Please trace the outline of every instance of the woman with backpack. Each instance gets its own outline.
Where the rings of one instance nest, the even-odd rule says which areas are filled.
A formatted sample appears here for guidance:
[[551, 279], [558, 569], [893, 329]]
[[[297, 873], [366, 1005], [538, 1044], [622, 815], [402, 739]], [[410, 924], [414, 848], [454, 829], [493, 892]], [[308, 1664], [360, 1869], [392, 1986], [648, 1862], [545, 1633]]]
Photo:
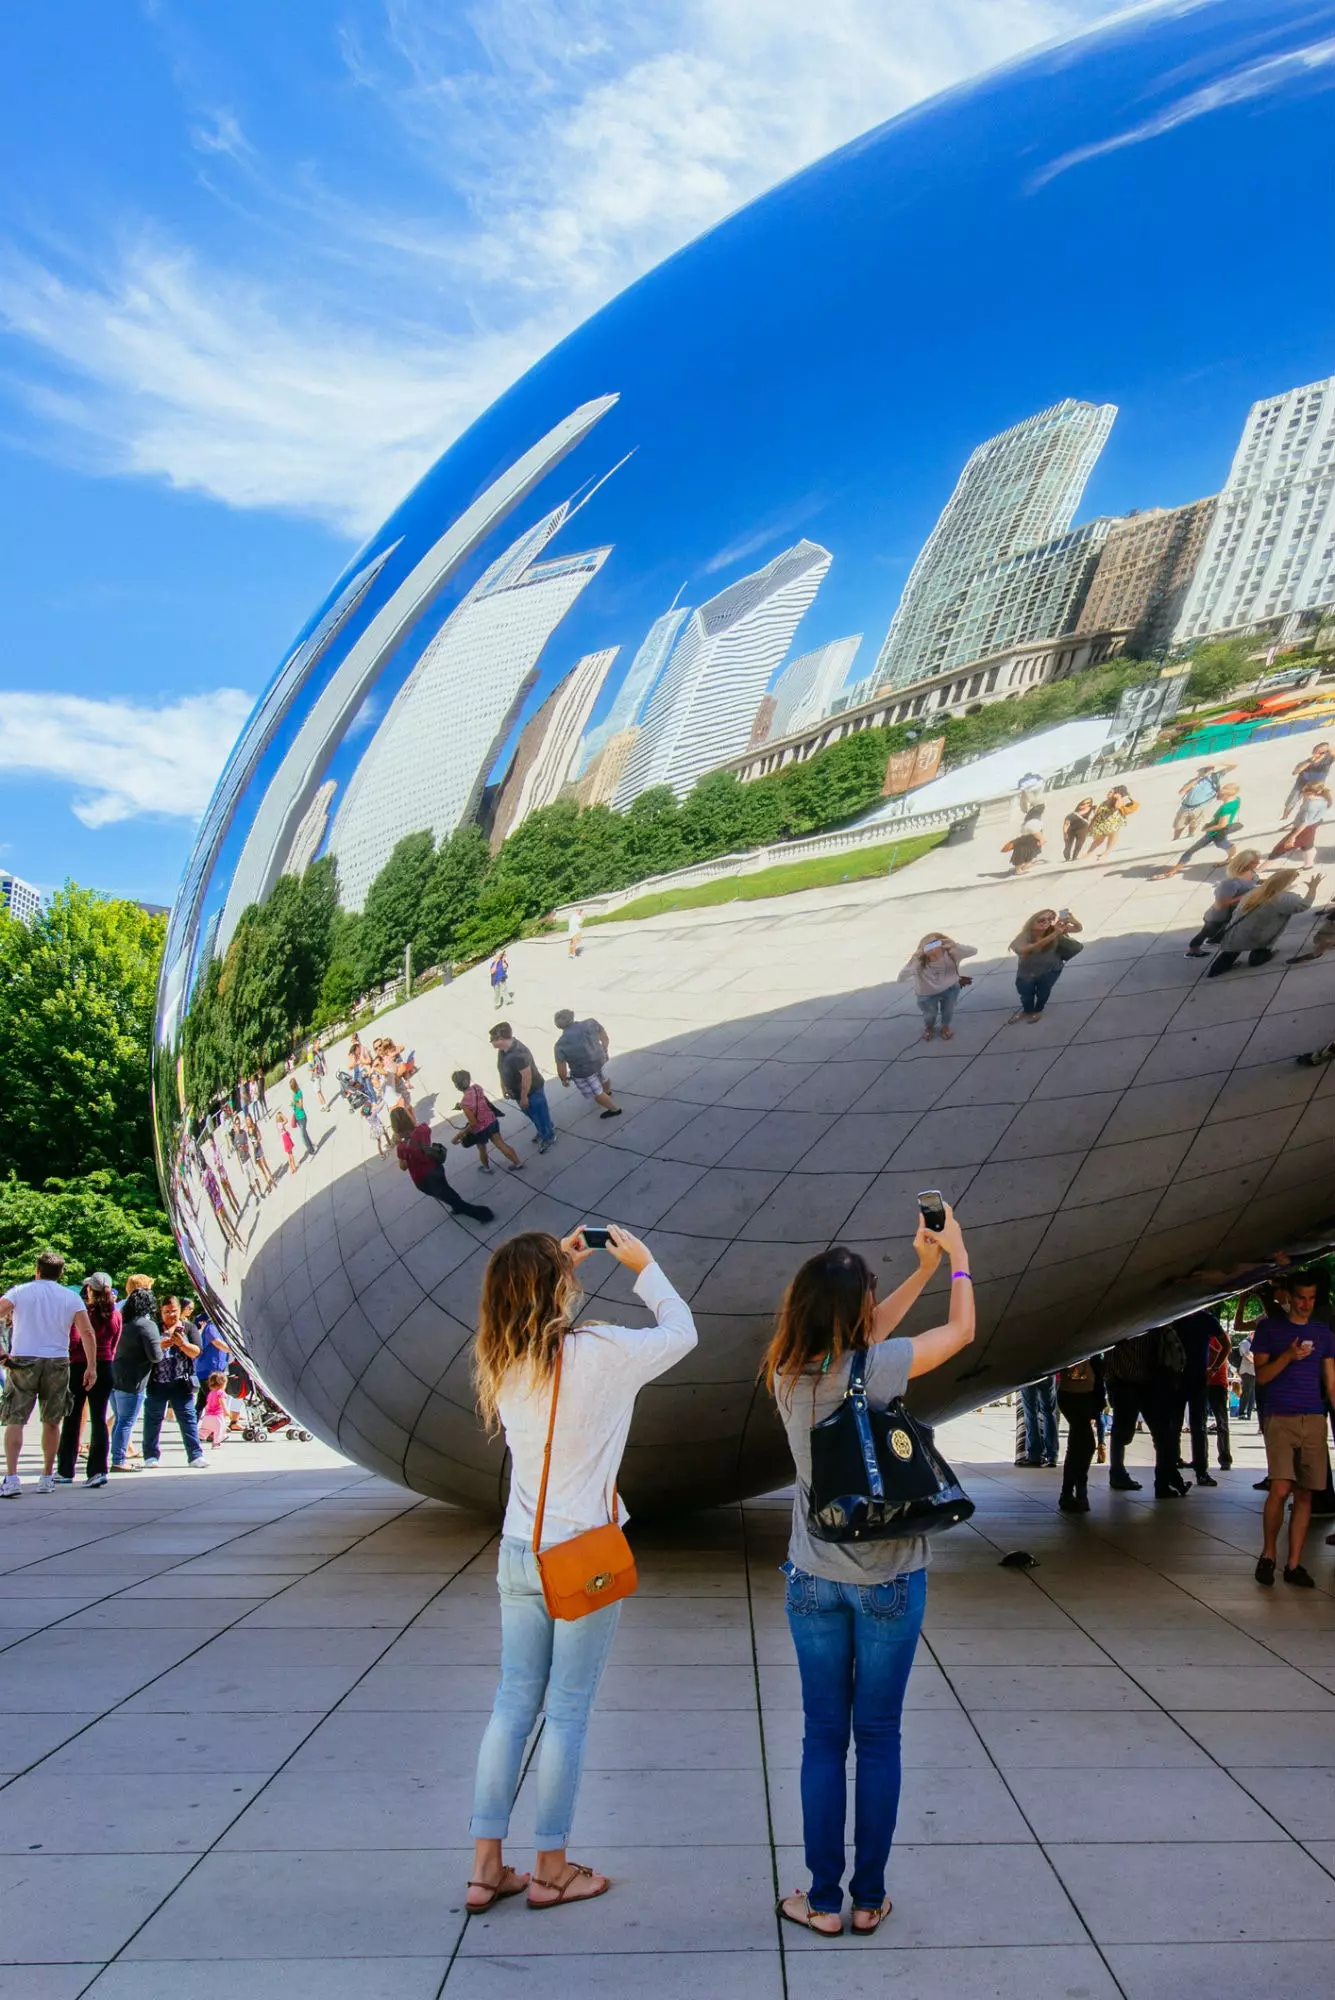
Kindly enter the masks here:
[[524, 1163], [500, 1133], [500, 1113], [487, 1096], [481, 1085], [472, 1081], [470, 1072], [461, 1069], [452, 1074], [452, 1083], [462, 1093], [457, 1106], [463, 1111], [467, 1123], [463, 1130], [456, 1133], [451, 1143], [477, 1149], [479, 1170], [488, 1175], [493, 1172], [488, 1155], [488, 1146], [493, 1143], [499, 1152], [509, 1161], [511, 1172], [522, 1170]]
[[[793, 1454], [796, 1479], [786, 1576], [786, 1611], [799, 1665], [805, 1723], [801, 1775], [805, 1851], [811, 1889], [782, 1898], [779, 1915], [823, 1938], [841, 1935], [845, 1865], [846, 1763], [851, 1730], [857, 1750], [854, 1861], [849, 1884], [854, 1935], [870, 1936], [889, 1912], [884, 1873], [895, 1829], [901, 1780], [900, 1715], [926, 1606], [926, 1538], [833, 1541], [812, 1532], [812, 1431], [843, 1406], [858, 1366], [871, 1410], [884, 1410], [904, 1394], [910, 1380], [940, 1367], [973, 1341], [973, 1292], [963, 1234], [948, 1207], [939, 1233], [920, 1227], [914, 1239], [918, 1270], [884, 1301], [877, 1303], [874, 1271], [855, 1250], [838, 1245], [806, 1261], [786, 1289], [763, 1367]], [[944, 1253], [950, 1259], [950, 1306], [947, 1321], [913, 1338], [891, 1338]], [[890, 1439], [897, 1456], [913, 1449], [908, 1433], [897, 1429]]]
[[[598, 1239], [635, 1281], [635, 1293], [657, 1322], [648, 1328], [577, 1322], [581, 1267], [594, 1252], [581, 1229], [562, 1240], [538, 1231], [515, 1236], [494, 1251], [483, 1279], [473, 1363], [479, 1409], [490, 1430], [503, 1432], [512, 1472], [498, 1561], [502, 1637], [501, 1680], [479, 1751], [471, 1830], [476, 1846], [466, 1908], [473, 1914], [526, 1890], [529, 1909], [541, 1910], [600, 1897], [611, 1887], [608, 1878], [566, 1857], [589, 1717], [618, 1623], [621, 1599], [635, 1587], [634, 1565], [622, 1534], [616, 1481], [638, 1390], [686, 1356], [698, 1342], [692, 1315], [643, 1242], [613, 1225]], [[540, 1712], [546, 1717], [535, 1761], [535, 1866], [530, 1878], [505, 1864], [503, 1849], [529, 1737]]]
[[1057, 1371], [1057, 1406], [1068, 1427], [1067, 1447], [1063, 1467], [1062, 1487], [1058, 1503], [1060, 1511], [1083, 1513], [1090, 1512], [1087, 1488], [1089, 1469], [1097, 1451], [1096, 1422], [1107, 1404], [1101, 1356], [1095, 1356]]
[[494, 1220], [494, 1211], [486, 1206], [469, 1203], [454, 1190], [446, 1178], [443, 1165], [445, 1148], [432, 1140], [430, 1126], [425, 1123], [415, 1123], [412, 1112], [397, 1104], [390, 1112], [390, 1125], [396, 1144], [396, 1151], [400, 1169], [408, 1172], [417, 1190], [441, 1202], [457, 1215], [461, 1214], [482, 1222]]
[[144, 1402], [146, 1387], [154, 1368], [163, 1358], [162, 1332], [151, 1276], [135, 1273], [125, 1279], [125, 1295], [121, 1310], [121, 1329], [112, 1363], [112, 1423], [110, 1473], [125, 1473], [139, 1470], [139, 1464], [129, 1458], [132, 1429]]

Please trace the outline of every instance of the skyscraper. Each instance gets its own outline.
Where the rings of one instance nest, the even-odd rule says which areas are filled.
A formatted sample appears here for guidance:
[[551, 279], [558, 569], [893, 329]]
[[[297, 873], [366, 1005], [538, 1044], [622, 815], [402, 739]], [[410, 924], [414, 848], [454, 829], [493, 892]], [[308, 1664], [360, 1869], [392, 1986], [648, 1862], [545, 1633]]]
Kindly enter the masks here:
[[1335, 376], [1259, 401], [1252, 406], [1176, 631], [1178, 642], [1285, 618], [1335, 602]]
[[614, 800], [631, 753], [639, 735], [639, 729], [633, 726], [619, 732], [607, 740], [584, 767], [579, 777], [565, 787], [566, 794], [582, 807], [609, 804]]
[[39, 891], [26, 881], [8, 872], [0, 872], [0, 904], [4, 905], [11, 917], [26, 925], [31, 924], [41, 910], [41, 896]]
[[825, 715], [844, 687], [861, 643], [862, 634], [835, 640], [803, 655], [785, 668], [771, 690], [775, 708], [766, 740], [782, 737]]
[[300, 877], [314, 860], [328, 825], [330, 807], [337, 788], [333, 780], [326, 780], [319, 788], [306, 812], [299, 821], [282, 868], [282, 873]]
[[328, 765], [366, 696], [403, 639], [462, 564], [523, 498], [586, 436], [619, 399], [612, 393], [577, 407], [502, 473], [445, 529], [354, 640], [305, 715], [276, 772], [265, 785], [254, 820], [234, 870], [215, 947], [224, 952], [245, 906], [265, 899], [280, 874], [297, 826], [327, 774]]
[[[1070, 607], [1069, 570], [1082, 553], [1066, 544], [1066, 535], [1087, 480], [1110, 431], [1117, 409], [1066, 399], [984, 442], [974, 450], [909, 576], [879, 656], [873, 680], [876, 685], [903, 685], [966, 663], [990, 649], [1050, 634], [1034, 621], [1049, 616], [1054, 603]], [[1017, 580], [1006, 572], [1007, 559], [1023, 557], [1026, 576]], [[1015, 610], [1028, 604], [1029, 629], [1015, 629]]]
[[611, 740], [636, 725], [640, 711], [667, 659], [681, 626], [689, 614], [688, 608], [674, 607], [657, 619], [636, 653], [607, 715], [599, 725], [585, 736], [581, 747], [580, 775], [587, 771], [592, 760]]
[[787, 652], [798, 623], [811, 603], [833, 559], [828, 549], [804, 539], [756, 572], [725, 589], [689, 615], [644, 710], [640, 732], [617, 790], [616, 805], [625, 809], [644, 789], [665, 783], [681, 798], [704, 772], [746, 749], [754, 714], [772, 674]]
[[1174, 509], [1153, 508], [1126, 518], [1111, 529], [1103, 548], [1075, 628], [1077, 632], [1125, 632], [1125, 650], [1131, 657], [1152, 655], [1170, 645], [1207, 537], [1216, 502], [1212, 496]]
[[567, 777], [585, 723], [620, 648], [614, 647], [583, 657], [558, 684], [523, 729], [499, 792], [492, 821], [491, 844], [494, 853], [530, 814], [552, 803], [558, 796]]
[[428, 829], [441, 840], [473, 814], [496, 751], [507, 735], [547, 641], [611, 552], [608, 547], [546, 561], [538, 559], [571, 510], [565, 501], [524, 534], [492, 564], [439, 629], [399, 691], [344, 792], [329, 841], [338, 865], [340, 899], [345, 909], [359, 911], [371, 884], [404, 834]]

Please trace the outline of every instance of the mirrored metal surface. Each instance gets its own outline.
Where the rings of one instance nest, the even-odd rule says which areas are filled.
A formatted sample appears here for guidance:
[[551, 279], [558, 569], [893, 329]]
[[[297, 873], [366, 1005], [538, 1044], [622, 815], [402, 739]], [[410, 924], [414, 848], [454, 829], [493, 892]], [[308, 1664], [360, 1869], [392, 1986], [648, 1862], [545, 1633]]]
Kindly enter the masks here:
[[[1276, 706], [1194, 731], [1177, 761], [1144, 761], [1182, 695], [1190, 649], [1242, 633], [1281, 670], [1335, 645], [1335, 401], [1330, 205], [1321, 202], [1335, 6], [1225, 4], [1137, 16], [876, 130], [731, 219], [589, 321], [474, 426], [349, 565], [284, 662], [227, 765], [172, 918], [162, 985], [154, 1086], [164, 1179], [191, 1266], [278, 1398], [358, 1461], [438, 1497], [494, 1505], [505, 1469], [472, 1410], [468, 1345], [487, 1246], [514, 1230], [616, 1220], [647, 1234], [700, 1320], [698, 1351], [642, 1396], [624, 1470], [632, 1507], [718, 1500], [783, 1480], [787, 1453], [754, 1375], [774, 1302], [800, 1259], [835, 1239], [857, 1244], [893, 1284], [908, 1272], [918, 1190], [942, 1188], [970, 1232], [981, 1322], [975, 1349], [931, 1381], [928, 1414], [962, 1408], [1225, 1289], [1234, 1274], [1324, 1241], [1333, 1197], [1331, 1066], [1298, 1062], [1335, 1033], [1335, 955], [1288, 961], [1322, 939], [1307, 911], [1250, 925], [1237, 966], [1185, 955], [1222, 873], [1226, 841], [1306, 870], [1331, 856], [1322, 806], [1305, 832], [1294, 772], [1335, 729], [1320, 679], [1273, 690]], [[396, 1102], [429, 1127], [454, 1193], [493, 1217], [457, 1216], [402, 1171], [386, 1127]], [[507, 1020], [545, 1078], [555, 1143], [503, 1098], [490, 1028]], [[1236, 823], [1165, 878], [1218, 805], [1183, 793], [1206, 764], [1241, 795]], [[505, 1109], [488, 1158], [462, 1142], [461, 1070]], [[1071, 913], [1063, 952], [1040, 953], [1020, 996], [1015, 945], [1034, 912]], [[607, 1031], [606, 1086], [568, 1041], [563, 1084], [553, 1053], [562, 1009]], [[1257, 280], [1259, 245], [1301, 236], [1301, 307]], [[971, 948], [952, 1019], [935, 1003], [941, 936]], [[630, 1304], [610, 1259], [590, 1266], [593, 1316]], [[713, 903], [744, 879], [760, 900]], [[908, 1325], [931, 1324], [938, 1282]]]

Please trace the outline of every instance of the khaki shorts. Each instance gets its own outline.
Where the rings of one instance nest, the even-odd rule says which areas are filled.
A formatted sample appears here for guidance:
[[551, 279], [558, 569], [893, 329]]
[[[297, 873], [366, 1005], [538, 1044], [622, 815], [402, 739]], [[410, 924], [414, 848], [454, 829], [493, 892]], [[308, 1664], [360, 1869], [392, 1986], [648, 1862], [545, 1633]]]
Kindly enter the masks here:
[[1265, 1419], [1263, 1429], [1270, 1478], [1292, 1482], [1301, 1489], [1314, 1492], [1325, 1490], [1328, 1476], [1326, 1416], [1314, 1414], [1295, 1415], [1277, 1414]]
[[63, 1423], [72, 1405], [70, 1390], [70, 1364], [68, 1359], [45, 1358], [29, 1359], [9, 1359], [5, 1363], [5, 1389], [0, 1401], [0, 1425], [25, 1425], [39, 1401], [43, 1423]]

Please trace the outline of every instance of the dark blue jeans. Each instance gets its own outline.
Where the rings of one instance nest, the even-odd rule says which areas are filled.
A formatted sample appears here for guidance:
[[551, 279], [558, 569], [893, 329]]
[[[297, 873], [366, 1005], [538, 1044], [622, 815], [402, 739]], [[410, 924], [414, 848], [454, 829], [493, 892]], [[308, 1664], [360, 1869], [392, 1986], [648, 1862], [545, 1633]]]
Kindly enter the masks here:
[[1017, 974], [1015, 985], [1024, 1014], [1041, 1014], [1044, 1010], [1053, 987], [1060, 976], [1061, 967], [1032, 977], [1023, 973]]
[[1021, 1388], [1020, 1395], [1025, 1420], [1026, 1452], [1030, 1464], [1056, 1462], [1058, 1435], [1056, 1392], [1054, 1378], [1049, 1376]]
[[845, 1867], [846, 1763], [851, 1730], [856, 1747], [854, 1865], [848, 1888], [855, 1909], [880, 1909], [885, 1897], [885, 1871], [896, 1825], [901, 1781], [901, 1711], [926, 1604], [926, 1570], [878, 1584], [839, 1583], [815, 1577], [787, 1562], [786, 1610], [799, 1665], [805, 1724], [801, 1771], [805, 1856], [811, 1875], [810, 1907], [818, 1912], [839, 1913]]
[[530, 1091], [527, 1108], [519, 1107], [534, 1126], [539, 1140], [545, 1143], [549, 1142], [556, 1136], [544, 1086]]
[[199, 1438], [195, 1403], [196, 1384], [192, 1378], [162, 1385], [150, 1380], [145, 1391], [142, 1450], [145, 1464], [156, 1464], [160, 1458], [160, 1439], [163, 1422], [168, 1406], [174, 1413], [189, 1462], [203, 1457], [203, 1449]]

